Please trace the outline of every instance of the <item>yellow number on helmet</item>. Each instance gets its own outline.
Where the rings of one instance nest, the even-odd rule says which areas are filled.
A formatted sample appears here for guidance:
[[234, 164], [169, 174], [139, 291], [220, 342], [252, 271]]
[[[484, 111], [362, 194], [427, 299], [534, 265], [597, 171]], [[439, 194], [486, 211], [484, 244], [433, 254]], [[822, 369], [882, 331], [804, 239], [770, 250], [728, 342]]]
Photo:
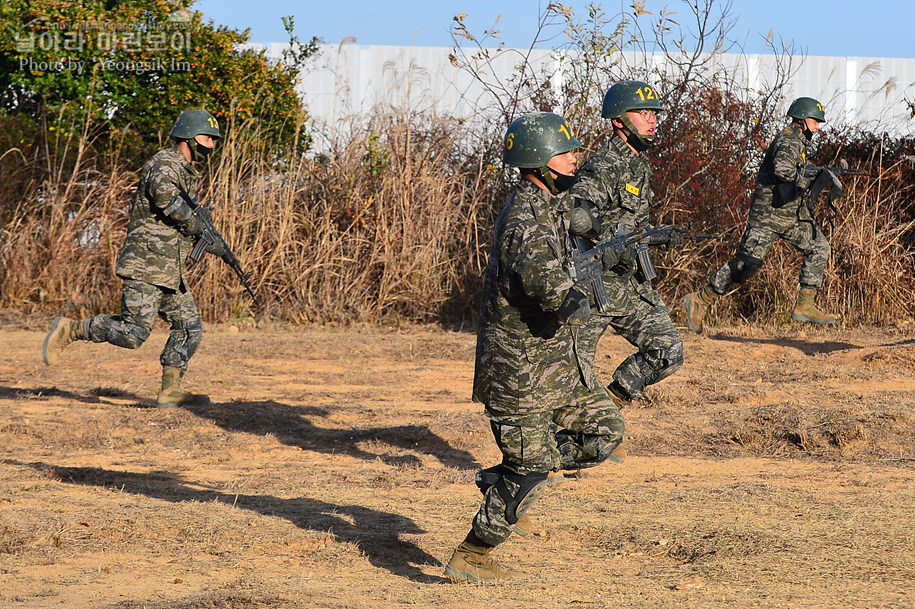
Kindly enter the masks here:
[[572, 140], [572, 136], [566, 124], [565, 125], [564, 123], [560, 126], [559, 131], [565, 134], [568, 140]]
[[514, 132], [510, 132], [512, 133], [509, 133], [506, 139], [505, 146], [506, 150], [511, 150], [513, 146], [513, 144]]

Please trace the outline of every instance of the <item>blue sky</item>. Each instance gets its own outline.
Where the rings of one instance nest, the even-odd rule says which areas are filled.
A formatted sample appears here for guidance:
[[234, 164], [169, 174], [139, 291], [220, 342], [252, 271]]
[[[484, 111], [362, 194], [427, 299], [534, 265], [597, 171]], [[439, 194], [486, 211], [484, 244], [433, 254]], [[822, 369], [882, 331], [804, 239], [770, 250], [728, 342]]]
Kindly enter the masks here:
[[[256, 2], [249, 0], [198, 0], [194, 7], [216, 23], [238, 29], [250, 28], [252, 42], [284, 42], [288, 40], [281, 21], [282, 16], [294, 15], [297, 35], [305, 41], [316, 35], [327, 43], [336, 44], [351, 36], [360, 44], [435, 46], [451, 46], [450, 28], [454, 14], [467, 13], [467, 26], [476, 34], [490, 27], [501, 14], [497, 27], [506, 46], [523, 47], [529, 44], [537, 28], [538, 7], [546, 7], [547, 0], [271, 0]], [[801, 52], [811, 55], [870, 57], [915, 57], [915, 7], [911, 0], [732, 0], [729, 13], [736, 21], [730, 36], [743, 45], [748, 53], [764, 52], [763, 38], [773, 29], [776, 40], [793, 41]], [[664, 7], [677, 12], [675, 18], [684, 24], [690, 19], [683, 0], [644, 0], [644, 7], [653, 14], [643, 16], [645, 29]], [[608, 16], [631, 11], [632, 1], [599, 2]], [[586, 15], [587, 1], [564, 0], [579, 15]], [[718, 10], [728, 3], [714, 0]]]

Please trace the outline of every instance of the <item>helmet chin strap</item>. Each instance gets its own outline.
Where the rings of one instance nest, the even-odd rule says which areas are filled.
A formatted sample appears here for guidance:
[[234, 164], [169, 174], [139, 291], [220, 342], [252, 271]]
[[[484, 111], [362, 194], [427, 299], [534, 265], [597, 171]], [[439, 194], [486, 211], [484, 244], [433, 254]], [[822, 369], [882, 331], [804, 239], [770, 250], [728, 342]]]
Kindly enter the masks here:
[[568, 191], [577, 180], [577, 176], [573, 175], [569, 176], [556, 172], [555, 177], [553, 174], [554, 170], [551, 170], [548, 166], [544, 166], [535, 170], [537, 175], [546, 186], [549, 191], [553, 196], [557, 196], [563, 192]]
[[627, 143], [639, 152], [643, 152], [653, 146], [654, 142], [654, 137], [644, 136], [640, 134], [626, 114], [624, 113], [618, 118], [627, 129], [626, 139]]
[[188, 146], [190, 150], [192, 160], [196, 162], [204, 162], [213, 149], [202, 145], [196, 139], [187, 140]]
[[810, 130], [806, 119], [795, 119], [796, 121], [801, 123], [801, 128], [802, 132], [805, 136], [805, 137], [809, 142], [813, 136], [813, 132]]

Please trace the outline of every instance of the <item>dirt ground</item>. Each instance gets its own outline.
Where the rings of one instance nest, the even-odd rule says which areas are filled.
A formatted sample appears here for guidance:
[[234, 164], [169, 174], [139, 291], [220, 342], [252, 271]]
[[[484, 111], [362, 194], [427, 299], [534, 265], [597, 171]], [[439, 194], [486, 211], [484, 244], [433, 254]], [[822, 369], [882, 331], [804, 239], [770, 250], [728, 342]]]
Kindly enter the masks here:
[[[685, 333], [686, 364], [626, 411], [628, 457], [623, 465], [606, 464], [567, 478], [534, 506], [535, 535], [513, 538], [495, 551], [498, 558], [525, 575], [497, 585], [454, 585], [442, 577], [443, 564], [466, 532], [481, 496], [472, 482], [475, 469], [497, 463], [498, 453], [479, 405], [470, 402], [474, 335], [430, 327], [394, 328], [210, 327], [185, 384], [212, 397], [212, 405], [195, 409], [154, 409], [159, 353], [167, 336], [163, 327], [137, 352], [79, 342], [52, 368], [39, 362], [44, 330], [37, 328], [0, 331], [0, 607], [89, 609], [296, 608], [722, 608], [912, 608], [915, 599], [915, 327], [884, 329], [717, 327], [705, 338]], [[601, 341], [598, 373], [605, 380], [631, 348], [618, 337]]]

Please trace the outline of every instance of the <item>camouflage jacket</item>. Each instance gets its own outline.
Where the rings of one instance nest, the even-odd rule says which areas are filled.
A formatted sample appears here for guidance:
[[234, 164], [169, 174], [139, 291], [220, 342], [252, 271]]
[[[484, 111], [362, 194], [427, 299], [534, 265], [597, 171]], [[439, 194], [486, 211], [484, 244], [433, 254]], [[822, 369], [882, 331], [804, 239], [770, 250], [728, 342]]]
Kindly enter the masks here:
[[141, 172], [139, 184], [131, 205], [127, 235], [119, 256], [116, 273], [119, 277], [137, 280], [177, 291], [185, 283], [184, 262], [193, 244], [194, 239], [180, 232], [175, 221], [164, 213], [169, 201], [179, 193], [179, 185], [185, 189], [192, 197], [196, 196], [196, 180], [201, 176], [176, 146], [158, 152], [145, 164]]
[[473, 399], [484, 404], [491, 413], [526, 414], [546, 411], [571, 404], [578, 392], [597, 383], [590, 368], [579, 359], [576, 350], [576, 328], [560, 322], [556, 315], [573, 283], [566, 270], [569, 256], [567, 200], [551, 197], [531, 182], [523, 180], [510, 197], [495, 223], [493, 239], [484, 280], [480, 326], [478, 333], [473, 391]]
[[756, 179], [756, 186], [750, 212], [750, 222], [755, 225], [765, 222], [768, 216], [797, 216], [799, 209], [806, 203], [805, 190], [809, 187], [811, 180], [803, 176], [800, 170], [806, 163], [809, 150], [809, 142], [801, 129], [793, 124], [786, 127], [776, 136], [767, 149]]
[[[635, 154], [620, 136], [613, 135], [603, 147], [591, 155], [577, 173], [578, 180], [570, 192], [577, 206], [588, 206], [601, 223], [601, 232], [596, 242], [607, 241], [621, 233], [649, 226], [649, 210], [654, 197], [649, 183], [652, 173], [648, 160], [642, 155]], [[633, 305], [640, 297], [655, 305], [662, 303], [660, 297], [648, 282], [642, 281], [633, 259], [624, 257], [618, 265], [604, 273], [604, 282], [610, 305], [607, 315], [622, 315], [630, 313]]]

